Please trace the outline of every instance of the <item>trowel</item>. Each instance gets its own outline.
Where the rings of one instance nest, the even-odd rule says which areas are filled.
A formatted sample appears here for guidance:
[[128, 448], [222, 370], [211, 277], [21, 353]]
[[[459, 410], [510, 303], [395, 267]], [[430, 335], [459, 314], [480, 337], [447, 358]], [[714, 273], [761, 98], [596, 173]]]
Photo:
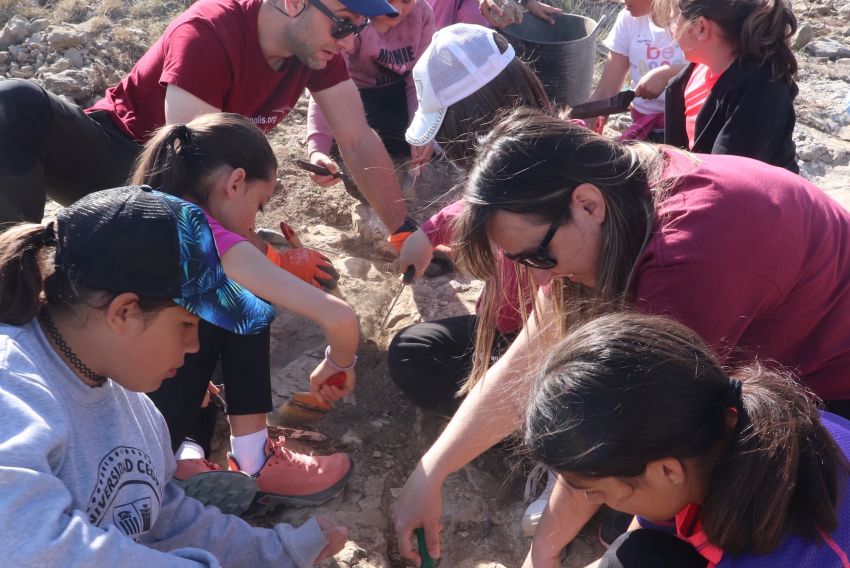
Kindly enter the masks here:
[[[296, 392], [267, 417], [276, 425], [289, 426], [318, 422], [334, 407], [333, 403], [318, 398], [308, 392]], [[345, 385], [346, 377], [345, 372], [338, 372], [327, 379], [326, 384], [341, 388]]]
[[573, 106], [568, 116], [573, 119], [581, 119], [590, 118], [625, 112], [635, 97], [634, 91], [628, 89], [620, 92], [616, 95], [609, 98], [591, 101]]

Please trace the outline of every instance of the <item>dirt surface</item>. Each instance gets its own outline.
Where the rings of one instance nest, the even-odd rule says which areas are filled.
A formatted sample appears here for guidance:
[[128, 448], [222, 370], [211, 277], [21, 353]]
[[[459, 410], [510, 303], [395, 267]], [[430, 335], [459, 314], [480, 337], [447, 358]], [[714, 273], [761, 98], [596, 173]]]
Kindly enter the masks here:
[[[337, 406], [316, 428], [330, 437], [331, 444], [311, 448], [319, 453], [335, 449], [352, 453], [357, 468], [346, 491], [320, 509], [350, 529], [350, 540], [343, 551], [323, 566], [384, 568], [406, 565], [398, 556], [391, 518], [392, 506], [408, 473], [442, 428], [446, 417], [421, 412], [410, 405], [390, 382], [385, 365], [385, 348], [395, 332], [415, 322], [472, 312], [481, 284], [457, 274], [419, 281], [404, 289], [385, 326], [381, 324], [400, 283], [379, 222], [340, 186], [325, 189], [315, 186], [291, 162], [305, 153], [306, 98], [270, 137], [281, 165], [279, 173], [286, 191], [274, 198], [259, 224], [274, 229], [282, 219], [294, 226], [305, 244], [322, 249], [342, 272], [341, 291], [358, 311], [363, 333], [356, 392], [350, 401]], [[0, 76], [32, 78], [59, 94], [67, 95], [85, 105], [121, 76], [183, 6], [180, 2], [104, 0], [63, 0], [44, 6], [25, 0], [0, 0]], [[843, 110], [850, 77], [850, 6], [844, 0], [794, 1], [801, 28], [796, 47], [800, 68], [796, 139], [802, 172], [850, 208], [850, 117]], [[518, 463], [505, 451], [491, 451], [449, 478], [444, 490], [443, 566], [455, 568], [519, 567], [528, 545], [519, 528], [525, 465]], [[291, 392], [304, 389], [309, 371], [319, 360], [324, 343], [318, 328], [308, 322], [284, 312], [274, 323], [272, 337], [273, 386], [276, 404], [284, 401]], [[410, 210], [420, 219], [451, 197], [457, 174], [444, 164], [431, 167], [415, 181], [398, 167]], [[600, 554], [593, 522], [569, 548], [562, 565], [570, 568], [582, 566]], [[317, 510], [306, 509], [279, 510], [251, 521], [264, 526], [277, 522], [300, 523]], [[609, 121], [611, 134], [626, 127], [624, 118]], [[223, 463], [224, 430], [215, 457]]]

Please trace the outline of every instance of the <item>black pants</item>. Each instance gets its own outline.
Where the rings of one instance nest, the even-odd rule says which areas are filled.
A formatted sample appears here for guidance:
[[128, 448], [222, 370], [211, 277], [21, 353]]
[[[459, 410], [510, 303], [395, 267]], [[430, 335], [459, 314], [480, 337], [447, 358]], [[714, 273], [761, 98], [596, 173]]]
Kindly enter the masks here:
[[11, 79], [0, 82], [0, 224], [23, 221], [39, 222], [43, 216], [45, 202], [47, 195], [62, 204], [67, 205], [92, 192], [125, 184], [141, 146], [121, 132], [104, 112], [87, 114], [78, 106], [67, 102], [29, 81]]
[[395, 157], [407, 157], [410, 153], [409, 146], [404, 137], [409, 121], [405, 86], [404, 81], [387, 86], [359, 90], [364, 107], [365, 115], [369, 126], [377, 132], [389, 154]]
[[[387, 363], [390, 376], [393, 381], [415, 405], [428, 408], [438, 408], [456, 401], [456, 393], [468, 376], [472, 368], [475, 332], [478, 317], [466, 315], [417, 324], [404, 329], [393, 338], [387, 353]], [[504, 353], [513, 337], [498, 335], [492, 356], [497, 357]]]
[[693, 546], [675, 536], [660, 531], [649, 529], [640, 529], [631, 532], [627, 532], [614, 541], [602, 558], [599, 565], [602, 568], [704, 568], [709, 562], [699, 554]]
[[160, 388], [149, 395], [165, 418], [169, 428], [172, 446], [175, 451], [187, 436], [199, 443], [208, 454], [214, 419], [214, 409], [202, 412], [201, 406], [208, 384], [217, 365], [221, 360], [228, 411], [230, 415], [243, 415], [269, 412], [272, 408], [270, 381], [270, 335], [269, 328], [256, 335], [238, 335], [227, 331], [201, 320], [199, 327], [200, 350], [186, 356], [184, 365], [178, 371], [176, 376], [164, 382]]

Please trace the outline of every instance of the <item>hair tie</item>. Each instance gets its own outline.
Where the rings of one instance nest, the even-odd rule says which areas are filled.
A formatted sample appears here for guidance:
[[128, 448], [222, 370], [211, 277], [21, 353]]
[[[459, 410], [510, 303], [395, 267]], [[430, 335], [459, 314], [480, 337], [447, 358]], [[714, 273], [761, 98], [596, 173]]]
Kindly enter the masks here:
[[[193, 137], [191, 129], [185, 124], [178, 124], [172, 131], [170, 139], [170, 144], [174, 153], [181, 158], [188, 167], [194, 166], [196, 162], [196, 149], [193, 143]], [[179, 145], [174, 144], [179, 140]]]
[[730, 378], [728, 383], [727, 404], [739, 410], [743, 408], [742, 391], [742, 382], [738, 379]]
[[41, 242], [42, 246], [56, 246], [58, 242], [55, 229], [55, 221], [51, 221], [45, 225], [42, 234], [42, 238]]

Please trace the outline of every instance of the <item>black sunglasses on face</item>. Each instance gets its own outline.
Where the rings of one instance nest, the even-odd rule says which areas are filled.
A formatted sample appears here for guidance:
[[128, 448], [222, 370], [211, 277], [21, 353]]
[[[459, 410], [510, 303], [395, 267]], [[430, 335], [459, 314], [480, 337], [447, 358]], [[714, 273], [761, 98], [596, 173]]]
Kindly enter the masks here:
[[352, 34], [357, 35], [369, 25], [369, 17], [365, 18], [361, 23], [355, 24], [346, 18], [341, 18], [337, 16], [326, 6], [319, 0], [308, 0], [314, 6], [334, 23], [335, 28], [331, 30], [331, 36], [336, 39], [342, 39]]
[[569, 208], [563, 214], [555, 218], [540, 244], [534, 252], [528, 252], [513, 254], [505, 252], [505, 257], [514, 262], [516, 262], [535, 269], [546, 270], [553, 268], [558, 262], [548, 252], [548, 246], [562, 223], [569, 213]]

